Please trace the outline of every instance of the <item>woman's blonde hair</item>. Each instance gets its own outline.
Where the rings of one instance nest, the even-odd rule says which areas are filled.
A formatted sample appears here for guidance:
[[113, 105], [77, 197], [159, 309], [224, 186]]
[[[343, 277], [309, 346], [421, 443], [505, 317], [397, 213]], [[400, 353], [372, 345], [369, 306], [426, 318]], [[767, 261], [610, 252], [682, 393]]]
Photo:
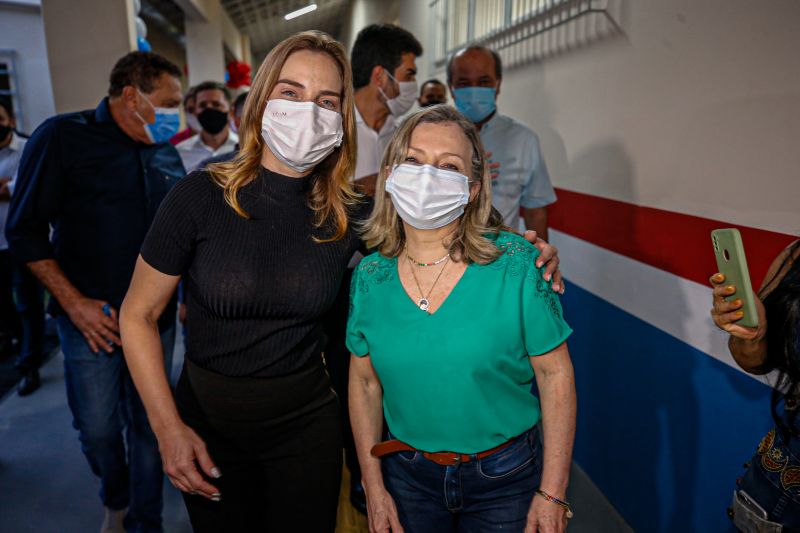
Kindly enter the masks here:
[[326, 54], [334, 60], [342, 77], [341, 112], [342, 116], [343, 138], [342, 144], [316, 166], [312, 174], [312, 186], [309, 196], [309, 204], [316, 214], [316, 227], [330, 226], [324, 238], [314, 238], [319, 242], [328, 242], [341, 239], [348, 230], [348, 208], [356, 202], [359, 196], [352, 188], [350, 180], [355, 168], [356, 154], [355, 123], [353, 109], [354, 102], [351, 69], [344, 47], [326, 33], [318, 31], [305, 31], [287, 38], [272, 49], [259, 68], [247, 97], [239, 130], [239, 154], [230, 162], [210, 165], [208, 169], [215, 182], [224, 189], [225, 200], [239, 215], [246, 218], [250, 216], [242, 207], [238, 198], [238, 191], [256, 178], [261, 167], [262, 153], [267, 148], [261, 134], [262, 117], [270, 95], [276, 85], [283, 67], [289, 56], [298, 51], [307, 50]]
[[385, 190], [386, 179], [394, 166], [403, 163], [407, 155], [412, 132], [421, 124], [430, 123], [438, 124], [451, 123], [458, 125], [471, 144], [472, 150], [471, 168], [472, 172], [471, 182], [479, 182], [481, 186], [477, 196], [467, 204], [448, 246], [452, 258], [470, 263], [486, 264], [495, 260], [501, 254], [493, 241], [502, 227], [502, 221], [492, 207], [491, 180], [483, 146], [479, 135], [473, 124], [455, 109], [446, 105], [436, 105], [418, 112], [407, 119], [391, 140], [384, 154], [377, 180], [374, 211], [363, 226], [363, 237], [368, 247], [376, 249], [385, 257], [397, 257], [405, 247], [405, 236], [402, 222], [394, 207], [390, 196]]

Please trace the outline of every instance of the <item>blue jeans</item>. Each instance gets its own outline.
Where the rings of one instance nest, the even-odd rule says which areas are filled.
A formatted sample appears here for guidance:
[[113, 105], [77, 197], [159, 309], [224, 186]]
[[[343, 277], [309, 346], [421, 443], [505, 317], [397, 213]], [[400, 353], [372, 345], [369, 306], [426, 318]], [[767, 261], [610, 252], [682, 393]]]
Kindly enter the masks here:
[[385, 486], [395, 501], [401, 523], [407, 533], [474, 533], [492, 531], [523, 532], [531, 502], [541, 480], [542, 452], [537, 429], [533, 428], [507, 447], [485, 458], [451, 466], [442, 466], [427, 459], [419, 452], [402, 452], [386, 456], [381, 460]]
[[[774, 428], [763, 438], [744, 475], [740, 480], [737, 490], [742, 491], [767, 513], [767, 521], [784, 525], [784, 530], [790, 527], [792, 531], [800, 530], [800, 438], [792, 435], [786, 440], [780, 430]], [[768, 526], [753, 516], [748, 525], [758, 523], [760, 528], [754, 530], [767, 531]]]
[[[145, 410], [133, 384], [120, 347], [112, 353], [93, 353], [80, 332], [67, 317], [61, 316], [56, 320], [63, 353], [68, 402], [74, 418], [73, 425], [78, 431], [83, 451], [93, 472], [101, 480], [100, 497], [104, 506], [117, 510], [128, 508], [124, 523], [127, 532], [161, 532], [161, 524], [163, 471], [156, 439], [149, 425]], [[161, 334], [166, 368], [170, 368], [175, 336], [174, 327]]]

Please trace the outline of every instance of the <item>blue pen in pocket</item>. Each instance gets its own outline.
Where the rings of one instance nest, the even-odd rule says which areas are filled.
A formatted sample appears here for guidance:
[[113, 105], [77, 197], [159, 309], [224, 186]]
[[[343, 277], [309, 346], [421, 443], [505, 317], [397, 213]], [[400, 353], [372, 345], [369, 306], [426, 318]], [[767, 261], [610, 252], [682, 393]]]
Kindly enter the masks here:
[[[112, 317], [110, 304], [107, 303], [103, 305], [102, 310], [103, 314], [108, 317]], [[110, 345], [108, 346], [113, 346], [114, 344], [113, 340], [106, 339], [106, 342]]]

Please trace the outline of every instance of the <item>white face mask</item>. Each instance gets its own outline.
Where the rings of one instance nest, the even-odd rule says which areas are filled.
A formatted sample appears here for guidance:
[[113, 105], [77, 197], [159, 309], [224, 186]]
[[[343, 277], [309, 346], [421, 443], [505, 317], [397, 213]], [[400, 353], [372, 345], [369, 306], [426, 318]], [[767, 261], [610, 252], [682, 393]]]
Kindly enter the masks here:
[[395, 98], [389, 99], [384, 91], [379, 88], [380, 92], [386, 100], [386, 104], [393, 116], [399, 117], [406, 113], [413, 105], [417, 101], [418, 89], [417, 81], [400, 82], [386, 70], [386, 74], [399, 86], [399, 94]]
[[424, 230], [441, 228], [455, 220], [463, 214], [465, 205], [469, 202], [469, 181], [467, 177], [457, 172], [445, 170], [429, 165], [400, 164], [394, 167], [386, 182], [385, 189], [391, 196], [393, 204], [400, 217], [407, 223], [415, 228]]
[[312, 102], [297, 102], [281, 99], [268, 100], [262, 120], [262, 137], [274, 155], [285, 164], [297, 172], [306, 172], [320, 162], [342, 143], [343, 134], [341, 113], [325, 109]]
[[194, 132], [201, 132], [202, 128], [196, 115], [187, 112], [186, 117], [186, 122], [188, 127]]

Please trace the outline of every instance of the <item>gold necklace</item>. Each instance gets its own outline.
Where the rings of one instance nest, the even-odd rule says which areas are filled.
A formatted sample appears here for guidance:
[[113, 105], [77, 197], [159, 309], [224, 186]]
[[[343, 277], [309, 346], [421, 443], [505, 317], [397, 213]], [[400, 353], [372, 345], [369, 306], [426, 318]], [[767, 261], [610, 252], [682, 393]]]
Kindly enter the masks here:
[[406, 249], [407, 258], [413, 263], [420, 267], [426, 267], [439, 265], [445, 261], [450, 258], [450, 253], [439, 259], [435, 261], [428, 263], [418, 261], [409, 255]]
[[407, 258], [411, 264], [411, 272], [421, 297], [417, 302], [418, 307], [423, 311], [427, 312], [430, 304], [429, 297], [438, 281], [441, 277], [449, 261], [449, 254], [444, 260], [444, 264], [429, 290], [426, 296], [423, 292], [415, 272], [414, 267], [415, 261], [410, 257], [406, 251]]

